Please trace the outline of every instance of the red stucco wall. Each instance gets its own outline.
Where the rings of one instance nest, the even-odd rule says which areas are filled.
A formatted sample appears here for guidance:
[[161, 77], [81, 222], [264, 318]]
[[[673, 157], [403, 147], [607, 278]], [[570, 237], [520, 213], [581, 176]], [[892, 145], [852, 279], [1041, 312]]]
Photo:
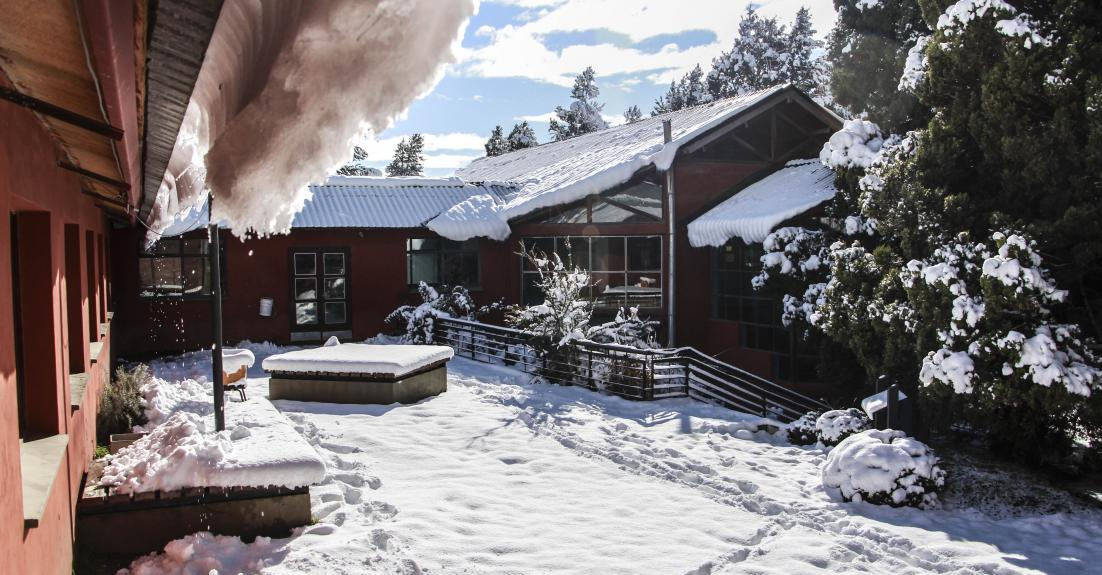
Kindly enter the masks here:
[[[91, 399], [86, 408], [71, 413], [68, 377], [70, 371], [68, 345], [87, 345], [89, 337], [83, 317], [70, 318], [66, 297], [68, 285], [65, 269], [65, 224], [76, 224], [83, 231], [105, 234], [107, 227], [102, 214], [88, 197], [81, 194], [79, 177], [56, 167], [62, 151], [33, 114], [8, 102], [0, 103], [0, 184], [0, 306], [0, 420], [0, 508], [0, 571], [15, 573], [67, 573], [71, 572], [73, 513], [79, 481], [90, 457], [95, 434], [94, 408], [103, 377], [97, 374], [87, 390]], [[24, 529], [12, 310], [11, 230], [9, 216], [12, 211], [40, 212], [36, 218], [43, 227], [44, 239], [28, 247], [29, 261], [44, 273], [48, 281], [27, 297], [41, 301], [50, 312], [43, 317], [26, 318], [25, 323], [40, 334], [40, 341], [27, 353], [32, 365], [27, 384], [52, 402], [47, 413], [38, 413], [54, 431], [70, 434], [68, 453], [55, 478], [45, 517], [37, 527]], [[68, 321], [80, 322], [83, 341], [69, 342]], [[81, 310], [90, 309], [85, 283], [74, 289], [80, 289]], [[89, 365], [79, 366], [74, 371], [88, 370]]]

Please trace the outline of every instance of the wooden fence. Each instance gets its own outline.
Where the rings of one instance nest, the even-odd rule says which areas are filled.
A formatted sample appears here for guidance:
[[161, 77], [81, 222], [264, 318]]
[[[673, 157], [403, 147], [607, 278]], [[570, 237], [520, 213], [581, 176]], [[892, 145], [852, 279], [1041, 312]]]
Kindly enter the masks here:
[[808, 411], [829, 409], [828, 405], [707, 355], [694, 348], [660, 349], [644, 350], [622, 345], [577, 341], [543, 357], [529, 345], [531, 334], [515, 329], [453, 318], [437, 318], [434, 325], [435, 343], [452, 346], [457, 355], [488, 363], [500, 363], [558, 383], [578, 385], [632, 399], [648, 400], [678, 397], [688, 397], [787, 422], [796, 419]]

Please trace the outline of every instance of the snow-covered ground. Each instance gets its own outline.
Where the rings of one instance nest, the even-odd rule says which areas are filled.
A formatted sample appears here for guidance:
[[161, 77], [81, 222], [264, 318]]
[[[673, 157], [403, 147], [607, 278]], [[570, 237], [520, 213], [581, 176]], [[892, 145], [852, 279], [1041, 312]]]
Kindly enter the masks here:
[[[923, 511], [832, 501], [821, 488], [820, 469], [827, 453], [821, 448], [789, 446], [780, 435], [756, 430], [761, 420], [689, 400], [631, 402], [578, 388], [534, 383], [523, 373], [457, 358], [450, 363], [449, 391], [411, 406], [360, 406], [279, 401], [275, 403], [328, 464], [326, 480], [311, 490], [316, 521], [290, 538], [243, 544], [237, 539], [203, 535], [173, 542], [164, 554], [141, 559], [132, 566], [133, 573], [234, 573], [261, 570], [265, 573], [851, 573], [1089, 573], [1102, 563], [1102, 514], [1074, 505], [1069, 512], [1017, 517], [1010, 509], [994, 515], [955, 507], [951, 497], [943, 510]], [[153, 364], [155, 373], [170, 381], [203, 374], [202, 353]], [[268, 381], [257, 366], [250, 370], [250, 396], [263, 395]], [[275, 349], [253, 348], [259, 358]]]

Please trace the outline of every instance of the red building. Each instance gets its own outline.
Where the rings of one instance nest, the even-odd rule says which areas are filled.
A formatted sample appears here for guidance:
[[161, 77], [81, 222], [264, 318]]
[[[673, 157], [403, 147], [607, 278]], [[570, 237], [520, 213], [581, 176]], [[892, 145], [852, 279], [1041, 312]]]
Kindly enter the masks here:
[[[814, 161], [790, 162], [814, 157], [842, 121], [793, 87], [779, 87], [500, 156], [477, 160], [450, 179], [342, 177], [312, 188], [314, 196], [294, 221], [290, 235], [242, 241], [224, 235], [224, 331], [227, 341], [318, 342], [331, 335], [358, 340], [380, 333], [388, 312], [414, 300], [417, 281], [466, 285], [482, 303], [503, 299], [512, 304], [538, 298], [519, 254], [521, 242], [565, 254], [592, 273], [597, 314], [612, 314], [621, 306], [639, 307], [641, 314], [661, 321], [666, 343], [692, 346], [777, 381], [804, 382], [814, 379], [810, 346], [781, 325], [779, 302], [754, 292], [748, 282], [757, 270], [764, 233], [795, 218], [808, 217], [833, 194], [832, 173]], [[112, 270], [118, 302], [117, 321], [135, 326], [115, 341], [120, 353], [133, 356], [209, 346], [209, 283], [205, 266], [205, 230], [162, 239], [148, 252], [142, 229], [116, 229], [112, 241], [121, 254]], [[205, 213], [177, 223], [168, 235], [206, 224]]]
[[[122, 330], [113, 318], [112, 225], [133, 225], [141, 197], [143, 174], [165, 170], [156, 160], [168, 156], [221, 3], [161, 3], [154, 14], [146, 12], [146, 2], [81, 1], [0, 2], [0, 233], [0, 483], [0, 572], [29, 574], [72, 573], [76, 502], [96, 441], [96, 412], [114, 353], [113, 338]], [[171, 16], [187, 15], [187, 24]]]

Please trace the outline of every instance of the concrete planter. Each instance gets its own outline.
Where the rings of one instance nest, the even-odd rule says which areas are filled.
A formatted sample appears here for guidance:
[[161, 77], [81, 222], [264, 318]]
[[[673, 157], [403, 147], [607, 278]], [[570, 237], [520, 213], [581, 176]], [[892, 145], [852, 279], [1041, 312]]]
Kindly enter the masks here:
[[122, 433], [118, 434], [111, 434], [109, 437], [109, 451], [111, 454], [115, 454], [120, 450], [138, 440], [146, 435], [146, 433]]
[[258, 536], [288, 537], [293, 529], [311, 522], [310, 496], [308, 488], [248, 487], [220, 488], [219, 487], [183, 489], [178, 491], [92, 497], [84, 496], [77, 504], [77, 543], [101, 554], [137, 556], [162, 549], [168, 542], [199, 531], [250, 538]]

